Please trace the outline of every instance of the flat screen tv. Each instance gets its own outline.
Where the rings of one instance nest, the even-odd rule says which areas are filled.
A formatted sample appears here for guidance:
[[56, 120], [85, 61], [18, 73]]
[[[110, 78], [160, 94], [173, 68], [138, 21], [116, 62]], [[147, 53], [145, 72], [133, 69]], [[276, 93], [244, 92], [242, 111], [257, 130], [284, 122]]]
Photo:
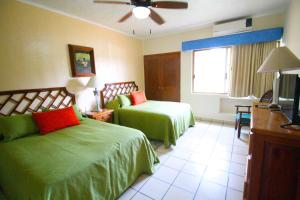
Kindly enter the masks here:
[[286, 125], [299, 125], [300, 123], [300, 114], [299, 116], [300, 110], [299, 104], [300, 86], [300, 79], [297, 74], [281, 74], [280, 77], [280, 81], [279, 96], [278, 100], [281, 110], [282, 113], [286, 115], [290, 122], [290, 123]]

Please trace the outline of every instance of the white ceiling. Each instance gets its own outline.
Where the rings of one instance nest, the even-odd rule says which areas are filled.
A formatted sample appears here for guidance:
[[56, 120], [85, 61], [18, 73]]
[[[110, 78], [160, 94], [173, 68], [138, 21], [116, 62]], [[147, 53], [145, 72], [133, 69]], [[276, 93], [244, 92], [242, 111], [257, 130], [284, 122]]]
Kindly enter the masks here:
[[[127, 34], [132, 34], [132, 30], [134, 29], [137, 37], [149, 37], [168, 32], [172, 32], [181, 31], [203, 26], [212, 23], [229, 19], [248, 16], [254, 16], [268, 14], [285, 10], [291, 0], [188, 0], [189, 8], [185, 10], [154, 9], [165, 19], [166, 23], [160, 26], [156, 24], [150, 19], [139, 20], [133, 17], [122, 23], [117, 22], [121, 17], [130, 11], [134, 7], [126, 5], [121, 5], [99, 4], [93, 3], [93, 0], [20, 0], [25, 2], [80, 18], [109, 28]], [[151, 28], [152, 35], [149, 34]]]

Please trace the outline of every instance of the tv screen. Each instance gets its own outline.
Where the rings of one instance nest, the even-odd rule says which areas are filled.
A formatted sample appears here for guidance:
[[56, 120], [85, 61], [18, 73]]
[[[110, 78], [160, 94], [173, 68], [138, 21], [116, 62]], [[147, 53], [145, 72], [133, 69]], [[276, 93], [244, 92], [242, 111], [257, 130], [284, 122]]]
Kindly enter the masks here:
[[280, 77], [279, 101], [279, 104], [281, 108], [281, 110], [289, 119], [293, 123], [299, 123], [299, 119], [300, 119], [298, 114], [300, 109], [299, 104], [299, 79], [297, 74], [281, 74]]

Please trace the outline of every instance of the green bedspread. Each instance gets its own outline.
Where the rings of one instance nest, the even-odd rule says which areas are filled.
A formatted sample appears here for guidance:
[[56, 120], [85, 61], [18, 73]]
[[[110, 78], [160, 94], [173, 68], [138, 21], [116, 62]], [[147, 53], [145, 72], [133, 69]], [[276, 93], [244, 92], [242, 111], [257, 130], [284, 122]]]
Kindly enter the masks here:
[[5, 143], [0, 143], [0, 184], [4, 192], [8, 199], [29, 199], [36, 200], [40, 199], [67, 200], [76, 200], [103, 199], [107, 200], [114, 199], [120, 195], [123, 191], [133, 183], [140, 174], [145, 173], [152, 173], [154, 169], [153, 164], [159, 161], [150, 144], [143, 133], [137, 130], [88, 119], [81, 121], [81, 125], [60, 130], [45, 136], [35, 135], [30, 136]]
[[189, 126], [193, 126], [195, 123], [193, 115], [189, 104], [183, 103], [172, 102], [154, 101], [150, 101], [134, 106], [123, 107], [119, 109], [114, 112], [114, 122], [117, 124], [133, 128], [140, 130], [150, 139], [160, 140], [164, 141], [164, 145], [168, 146], [171, 144], [176, 145], [176, 141], [180, 135], [182, 135]]

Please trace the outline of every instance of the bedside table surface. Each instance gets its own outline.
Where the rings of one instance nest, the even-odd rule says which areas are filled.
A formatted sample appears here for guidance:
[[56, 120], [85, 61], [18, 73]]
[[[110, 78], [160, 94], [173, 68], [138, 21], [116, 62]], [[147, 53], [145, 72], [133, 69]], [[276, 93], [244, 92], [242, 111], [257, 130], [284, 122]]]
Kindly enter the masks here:
[[113, 121], [113, 114], [114, 110], [110, 109], [102, 109], [102, 111], [98, 112], [94, 111], [88, 112], [86, 114], [87, 117], [93, 119], [105, 122], [112, 123]]
[[108, 114], [113, 112], [113, 109], [101, 109], [103, 110], [98, 112], [96, 111], [92, 111], [86, 112], [86, 115], [90, 116], [94, 116], [99, 115]]

